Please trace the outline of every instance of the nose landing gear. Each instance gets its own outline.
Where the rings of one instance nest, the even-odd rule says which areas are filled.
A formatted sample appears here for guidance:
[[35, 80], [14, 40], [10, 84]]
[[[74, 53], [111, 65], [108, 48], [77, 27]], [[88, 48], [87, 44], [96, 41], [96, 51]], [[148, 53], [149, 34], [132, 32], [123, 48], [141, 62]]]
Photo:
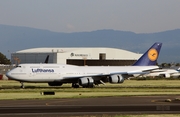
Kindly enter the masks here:
[[21, 88], [23, 88], [24, 90], [25, 87], [23, 83], [24, 82], [20, 82], [21, 84]]

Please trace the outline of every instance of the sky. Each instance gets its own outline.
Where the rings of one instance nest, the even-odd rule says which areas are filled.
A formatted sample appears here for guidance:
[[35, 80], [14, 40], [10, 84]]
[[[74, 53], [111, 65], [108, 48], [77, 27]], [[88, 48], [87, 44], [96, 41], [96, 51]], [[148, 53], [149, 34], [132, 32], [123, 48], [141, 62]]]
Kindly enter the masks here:
[[58, 32], [68, 32], [66, 33], [74, 32], [78, 32], [91, 31], [105, 29], [110, 29], [126, 31], [131, 31], [137, 33], [148, 33], [159, 32], [168, 30], [179, 29], [180, 27], [180, 17], [179, 13], [180, 9], [180, 0], [0, 0], [0, 24], [10, 25], [17, 26], [22, 26], [48, 30]]

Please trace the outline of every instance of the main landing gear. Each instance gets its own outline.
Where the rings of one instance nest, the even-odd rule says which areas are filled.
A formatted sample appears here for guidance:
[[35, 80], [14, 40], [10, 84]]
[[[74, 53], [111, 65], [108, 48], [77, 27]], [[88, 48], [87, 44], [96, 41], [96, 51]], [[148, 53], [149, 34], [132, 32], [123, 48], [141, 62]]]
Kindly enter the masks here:
[[72, 87], [75, 88], [79, 88], [79, 84], [76, 83], [72, 83]]

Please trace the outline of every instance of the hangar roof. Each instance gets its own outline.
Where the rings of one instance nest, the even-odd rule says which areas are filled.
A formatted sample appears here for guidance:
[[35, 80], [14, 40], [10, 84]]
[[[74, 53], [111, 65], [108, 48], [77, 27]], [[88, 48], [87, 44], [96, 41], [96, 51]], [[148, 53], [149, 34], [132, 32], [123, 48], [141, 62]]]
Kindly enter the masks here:
[[[79, 48], [34, 48], [22, 50], [15, 52], [16, 53], [63, 53], [72, 52], [78, 50], [82, 50], [86, 51], [91, 50], [96, 50], [100, 49], [105, 50], [115, 51], [115, 50], [120, 52], [131, 53], [136, 54], [133, 52], [121, 49], [113, 48], [109, 48], [95, 47], [87, 48], [81, 47], [77, 47]], [[135, 53], [138, 54], [140, 53]]]
[[79, 49], [84, 49], [82, 48], [30, 48], [32, 49], [27, 49], [18, 51], [15, 53], [52, 53], [50, 52], [56, 53], [60, 53], [58, 52], [62, 53], [61, 52], [65, 53], [63, 52], [68, 52]]
[[[106, 59], [115, 59], [132, 60], [137, 60], [143, 54], [136, 53], [129, 51], [115, 48], [111, 48], [95, 47], [90, 47], [86, 48], [82, 47], [77, 47], [79, 48], [34, 48], [22, 50], [12, 54], [44, 54], [48, 53], [49, 54], [51, 53], [56, 54], [57, 52], [57, 60], [63, 59], [66, 60], [63, 58], [74, 59], [82, 59], [82, 57], [87, 57], [89, 59], [99, 59], [100, 55], [106, 53], [105, 56]], [[74, 55], [76, 56], [71, 56]]]

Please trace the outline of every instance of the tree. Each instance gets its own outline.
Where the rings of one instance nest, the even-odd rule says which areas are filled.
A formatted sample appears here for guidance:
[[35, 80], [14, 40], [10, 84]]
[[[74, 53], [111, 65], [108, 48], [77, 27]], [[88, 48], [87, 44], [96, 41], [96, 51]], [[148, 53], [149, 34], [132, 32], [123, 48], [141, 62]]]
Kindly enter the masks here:
[[176, 66], [180, 66], [180, 63], [176, 63], [175, 67]]
[[11, 64], [10, 60], [6, 58], [6, 56], [0, 52], [0, 64]]

